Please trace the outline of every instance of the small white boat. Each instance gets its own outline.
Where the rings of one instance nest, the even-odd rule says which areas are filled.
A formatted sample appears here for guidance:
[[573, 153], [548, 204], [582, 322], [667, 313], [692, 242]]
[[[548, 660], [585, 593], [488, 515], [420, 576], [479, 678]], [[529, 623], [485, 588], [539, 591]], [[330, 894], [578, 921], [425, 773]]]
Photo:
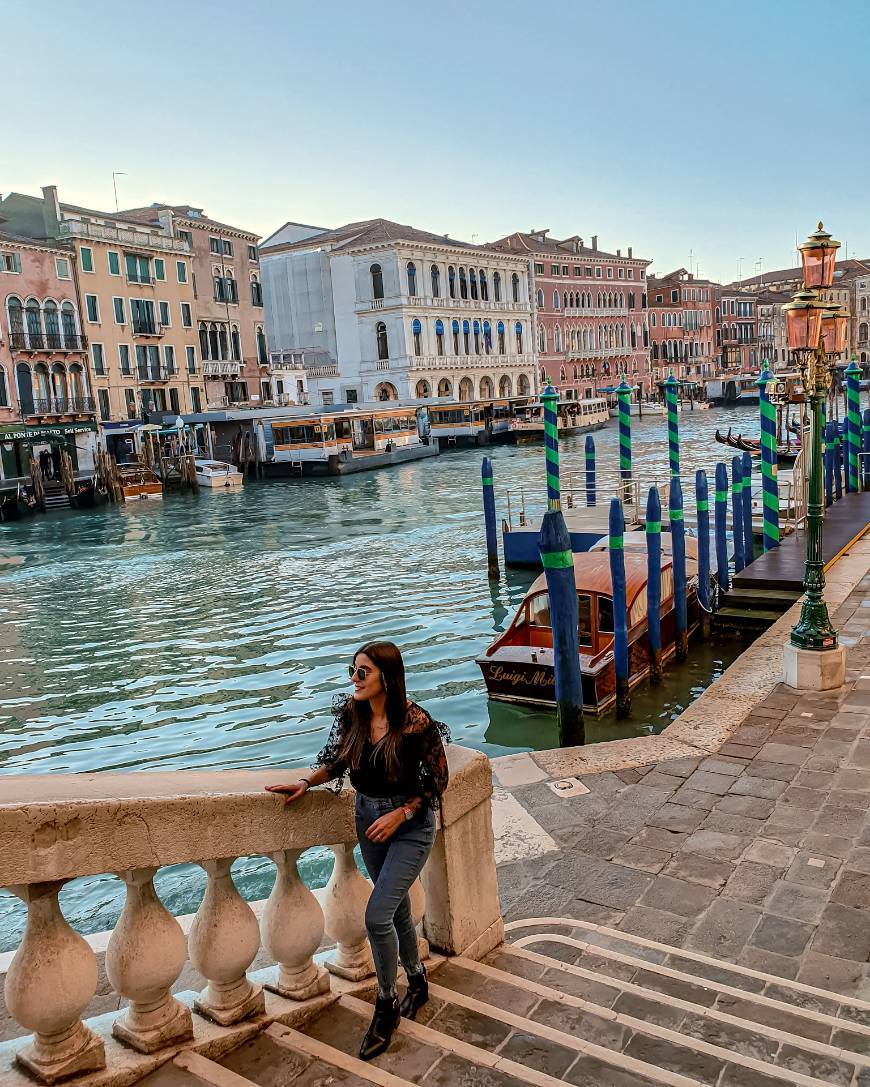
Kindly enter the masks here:
[[205, 459], [195, 459], [195, 469], [197, 481], [201, 487], [228, 490], [241, 488], [243, 484], [243, 475], [236, 466], [229, 463]]

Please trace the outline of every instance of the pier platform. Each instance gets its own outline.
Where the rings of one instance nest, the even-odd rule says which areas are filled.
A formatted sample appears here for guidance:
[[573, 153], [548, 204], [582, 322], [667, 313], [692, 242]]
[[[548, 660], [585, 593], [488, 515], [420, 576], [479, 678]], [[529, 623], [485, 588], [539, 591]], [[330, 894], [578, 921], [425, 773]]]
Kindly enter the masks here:
[[[609, 498], [593, 507], [562, 508], [571, 539], [572, 551], [576, 553], [586, 552], [602, 537], [608, 535]], [[502, 521], [502, 541], [505, 564], [511, 566], [540, 568], [541, 563], [538, 545], [543, 513], [529, 517], [528, 525], [510, 528], [506, 521]], [[639, 528], [640, 524], [636, 520], [626, 522], [626, 531]]]

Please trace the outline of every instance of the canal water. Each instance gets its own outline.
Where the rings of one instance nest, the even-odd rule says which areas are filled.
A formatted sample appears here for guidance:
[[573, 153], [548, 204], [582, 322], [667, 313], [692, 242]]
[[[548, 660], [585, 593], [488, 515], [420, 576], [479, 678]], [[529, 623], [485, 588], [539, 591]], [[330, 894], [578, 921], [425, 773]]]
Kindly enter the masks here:
[[[279, 480], [249, 484], [241, 492], [168, 497], [164, 501], [65, 514], [0, 525], [0, 796], [3, 774], [274, 767], [277, 782], [284, 770], [307, 765], [323, 744], [330, 723], [329, 706], [334, 693], [347, 689], [346, 667], [356, 646], [371, 638], [389, 638], [401, 645], [407, 665], [409, 694], [450, 726], [455, 740], [493, 756], [557, 745], [553, 715], [489, 702], [474, 658], [508, 622], [535, 572], [512, 570], [491, 586], [486, 576], [480, 491], [480, 451], [475, 448], [373, 473], [317, 480]], [[693, 645], [689, 663], [669, 670], [661, 688], [636, 692], [631, 719], [587, 721], [588, 742], [660, 731], [741, 652], [739, 643]], [[758, 434], [756, 409], [714, 409], [680, 415], [683, 479], [731, 453], [712, 439], [716, 425]], [[542, 506], [545, 490], [542, 444], [491, 447], [499, 517], [506, 515], [506, 489]], [[109, 928], [123, 904], [122, 884], [108, 876], [70, 882], [61, 894], [65, 915], [82, 932]], [[633, 420], [635, 460], [640, 478], [667, 474], [667, 434], [661, 415]], [[156, 882], [161, 896], [174, 913], [195, 910], [204, 882], [184, 866], [162, 870]], [[233, 869], [247, 898], [268, 894], [274, 868], [261, 858], [242, 858]], [[24, 911], [17, 899], [0, 894], [0, 950], [14, 946]], [[595, 436], [600, 465], [615, 465], [616, 421]], [[583, 435], [562, 441], [563, 471], [582, 472]], [[303, 858], [306, 877], [316, 886], [328, 872], [329, 856], [316, 849]]]

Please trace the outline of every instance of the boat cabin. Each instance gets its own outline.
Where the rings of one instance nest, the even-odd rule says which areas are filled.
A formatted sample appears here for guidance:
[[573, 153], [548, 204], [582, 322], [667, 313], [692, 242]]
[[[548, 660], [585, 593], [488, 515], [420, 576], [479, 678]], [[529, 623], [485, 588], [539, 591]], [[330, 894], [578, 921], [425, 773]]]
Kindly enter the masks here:
[[394, 447], [420, 444], [416, 411], [411, 406], [390, 409], [361, 411], [320, 412], [284, 419], [274, 419], [271, 424], [275, 461], [327, 461], [333, 456], [347, 459], [391, 451]]
[[431, 433], [445, 445], [475, 444], [480, 436], [488, 436], [492, 439], [507, 434], [517, 413], [524, 411], [534, 400], [530, 397], [517, 397], [439, 404], [434, 404], [428, 408]]
[[[608, 402], [604, 396], [577, 400], [571, 399], [560, 400], [557, 405], [558, 429], [560, 434], [571, 434], [596, 429], [607, 424], [610, 417]], [[543, 419], [543, 404], [538, 401], [529, 403], [527, 407], [517, 411], [510, 427], [512, 433], [519, 439], [526, 437], [542, 437], [544, 432]]]

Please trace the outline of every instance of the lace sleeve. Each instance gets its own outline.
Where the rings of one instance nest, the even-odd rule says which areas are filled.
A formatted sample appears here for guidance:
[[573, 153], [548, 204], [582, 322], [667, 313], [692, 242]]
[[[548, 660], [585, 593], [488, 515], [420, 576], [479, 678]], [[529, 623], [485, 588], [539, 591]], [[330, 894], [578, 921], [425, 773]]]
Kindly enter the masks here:
[[447, 787], [449, 775], [445, 746], [450, 740], [450, 731], [446, 724], [436, 721], [426, 714], [427, 720], [420, 734], [420, 775], [422, 796], [432, 805], [440, 808], [440, 799]]
[[339, 755], [348, 718], [348, 699], [342, 695], [337, 695], [332, 704], [333, 723], [325, 745], [316, 757], [314, 767], [324, 767], [330, 774], [330, 780], [329, 787], [339, 793], [343, 787], [348, 767]]

